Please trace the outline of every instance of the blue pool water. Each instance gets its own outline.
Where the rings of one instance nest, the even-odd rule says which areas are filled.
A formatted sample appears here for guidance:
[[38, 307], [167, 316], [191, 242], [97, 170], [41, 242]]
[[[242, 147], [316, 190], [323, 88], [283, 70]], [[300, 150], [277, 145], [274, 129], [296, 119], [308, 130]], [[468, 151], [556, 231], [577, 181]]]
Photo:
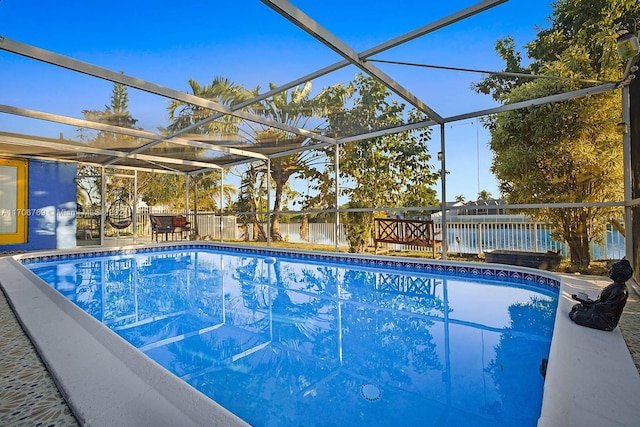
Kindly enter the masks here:
[[548, 356], [557, 301], [557, 290], [530, 282], [493, 281], [447, 273], [434, 274], [420, 270], [330, 262], [283, 256], [273, 257], [202, 248], [68, 259], [51, 262], [27, 262], [26, 266], [65, 296], [170, 371], [254, 426], [535, 426], [541, 410], [543, 378], [539, 371], [541, 360]]

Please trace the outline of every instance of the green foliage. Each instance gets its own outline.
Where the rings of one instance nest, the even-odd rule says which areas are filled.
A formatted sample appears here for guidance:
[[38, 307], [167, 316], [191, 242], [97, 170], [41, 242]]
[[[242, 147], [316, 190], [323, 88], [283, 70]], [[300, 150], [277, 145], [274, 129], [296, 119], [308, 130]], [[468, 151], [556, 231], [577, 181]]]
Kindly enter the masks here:
[[561, 0], [554, 3], [553, 18], [550, 28], [541, 30], [536, 39], [527, 45], [529, 56], [535, 60], [531, 67], [535, 73], [562, 57], [562, 62], [570, 63], [572, 55], [585, 60], [580, 62], [585, 76], [606, 80], [619, 78], [623, 67], [623, 62], [616, 54], [616, 40], [619, 35], [629, 32], [638, 32], [637, 24], [640, 19], [640, 3], [636, 0]]
[[162, 205], [179, 206], [184, 207], [185, 199], [185, 180], [184, 176], [169, 174], [160, 174], [149, 172], [139, 172], [138, 177], [138, 194], [145, 203], [150, 206]]
[[[134, 129], [137, 122], [131, 115], [128, 109], [128, 94], [127, 87], [121, 84], [114, 83], [110, 102], [102, 111], [94, 110], [82, 110], [83, 116], [87, 120], [110, 125]], [[77, 187], [77, 200], [85, 207], [97, 208], [100, 204], [100, 176], [101, 172], [99, 168], [87, 165], [83, 165], [78, 168]], [[118, 148], [123, 149], [136, 147], [137, 141], [134, 137], [106, 131], [91, 132], [82, 128], [79, 132], [79, 138], [88, 144], [89, 146], [110, 149]], [[106, 179], [105, 186], [105, 203], [109, 204], [120, 198], [130, 201], [133, 196], [133, 178], [111, 176]]]
[[[168, 110], [171, 123], [167, 130], [172, 133], [178, 132], [189, 127], [194, 126], [190, 131], [191, 133], [229, 138], [234, 138], [240, 131], [240, 119], [230, 115], [224, 115], [213, 120], [208, 118], [213, 114], [210, 109], [178, 101], [172, 101]], [[211, 100], [226, 106], [245, 101], [257, 95], [258, 89], [251, 91], [220, 76], [214, 78], [210, 85], [202, 85], [191, 78], [188, 82], [193, 95]]]
[[[255, 144], [269, 150], [290, 147], [294, 148], [310, 142], [309, 138], [257, 124], [242, 127], [239, 120], [228, 115], [213, 119], [209, 118], [212, 112], [208, 109], [176, 101], [170, 105], [169, 114], [172, 124], [168, 127], [168, 132], [179, 132], [187, 127], [192, 132], [222, 139], [240, 139], [253, 140]], [[301, 153], [275, 158], [270, 161], [270, 170], [264, 165], [251, 164], [243, 177], [241, 192], [237, 207], [242, 211], [266, 210], [267, 206], [261, 207], [267, 174], [269, 172], [275, 189], [271, 230], [271, 236], [276, 242], [282, 239], [279, 229], [279, 219], [283, 204], [292, 193], [288, 183], [291, 177], [299, 171], [306, 161], [307, 153]], [[246, 108], [252, 113], [294, 127], [305, 127], [316, 112], [328, 107], [325, 99], [323, 107], [318, 107], [311, 95], [311, 83], [307, 83], [292, 89], [280, 92], [272, 97], [250, 105]], [[223, 105], [230, 106], [245, 102], [258, 95], [258, 88], [252, 91], [221, 77], [216, 77], [211, 84], [202, 86], [194, 80], [188, 81], [194, 95], [213, 100]], [[216, 181], [216, 173], [198, 178], [200, 194], [204, 197], [201, 202], [205, 206], [215, 206], [214, 199], [220, 197], [220, 188]], [[263, 236], [264, 232], [254, 214], [250, 221], [254, 227], [255, 235]], [[225, 186], [223, 190], [229, 206], [231, 196], [235, 195], [235, 189]], [[271, 84], [270, 89], [276, 89], [275, 85]]]
[[[320, 104], [326, 105], [326, 101], [311, 97], [312, 84], [308, 82], [290, 90], [283, 91], [266, 100], [250, 106], [253, 113], [288, 125], [292, 127], [305, 128], [310, 127], [310, 122], [323, 108]], [[291, 177], [304, 171], [308, 163], [313, 160], [309, 152], [299, 152], [294, 154], [273, 158], [270, 162], [270, 175], [274, 185], [273, 211], [270, 230], [272, 240], [280, 242], [283, 238], [279, 227], [280, 219], [280, 211], [283, 210], [284, 203], [292, 193], [289, 184]], [[254, 138], [257, 144], [269, 147], [294, 148], [310, 144], [312, 140], [306, 137], [286, 132], [281, 130], [258, 126], [254, 131]], [[267, 171], [266, 167], [261, 170], [264, 175]], [[275, 85], [271, 84], [270, 89], [276, 89]]]
[[[494, 153], [492, 169], [499, 182], [501, 193], [512, 203], [566, 203], [616, 201], [622, 199], [622, 138], [616, 132], [616, 125], [620, 120], [620, 93], [609, 92], [602, 94], [501, 113], [487, 120], [491, 135], [490, 147]], [[616, 55], [616, 38], [627, 31], [640, 16], [640, 4], [623, 0], [566, 0], [555, 2], [551, 27], [540, 31], [536, 39], [527, 45], [528, 55], [533, 61], [529, 67], [524, 68], [511, 38], [497, 42], [497, 51], [506, 63], [506, 71], [561, 77], [566, 80], [508, 78], [491, 76], [474, 86], [478, 92], [491, 93], [496, 100], [509, 104], [581, 89], [590, 85], [574, 79], [614, 80], [621, 77], [624, 65]], [[589, 244], [599, 233], [605, 220], [614, 215], [613, 208], [554, 209], [527, 212], [537, 219], [551, 222], [555, 227], [554, 238], [566, 241], [570, 249], [572, 264], [580, 266], [589, 266]]]
[[[341, 196], [347, 196], [350, 206], [375, 207], [430, 206], [437, 203], [435, 190], [431, 188], [439, 176], [429, 163], [431, 156], [428, 151], [427, 143], [430, 138], [430, 129], [424, 129], [412, 132], [405, 132], [357, 141], [339, 146], [339, 171], [341, 179]], [[336, 138], [363, 134], [424, 119], [423, 115], [414, 111], [405, 114], [405, 105], [390, 99], [391, 94], [386, 87], [375, 80], [359, 74], [348, 87], [333, 88], [332, 93], [325, 93], [327, 99], [334, 97], [344, 103], [342, 108], [336, 108], [338, 102], [326, 101], [332, 107], [328, 112], [329, 127], [326, 132]], [[320, 168], [306, 171], [304, 175], [313, 181], [312, 187], [318, 195], [313, 199], [306, 200], [308, 204], [326, 208], [334, 207], [336, 199], [333, 156], [335, 151], [331, 148], [323, 151], [327, 162]], [[348, 221], [347, 234], [352, 248], [360, 248], [362, 241], [368, 242], [370, 225], [364, 225], [361, 215], [356, 213]]]
[[478, 194], [478, 200], [489, 200], [492, 198], [492, 194], [486, 190], [481, 190]]
[[[260, 178], [265, 177], [260, 168], [253, 163], [251, 163], [245, 172], [242, 177], [240, 192], [235, 208], [238, 212], [257, 212], [266, 210], [266, 189], [265, 180]], [[261, 224], [264, 219], [264, 215], [260, 215], [253, 213], [248, 215], [241, 215], [239, 221], [246, 229], [251, 225], [253, 233], [257, 240], [266, 241], [266, 236]], [[249, 240], [249, 234], [245, 232], [245, 240]]]
[[[222, 173], [218, 170], [212, 170], [193, 177], [194, 186], [197, 186], [198, 204], [202, 210], [212, 211], [217, 210], [221, 211], [225, 209], [225, 199], [228, 207], [233, 197], [237, 194], [237, 190], [234, 185], [224, 184], [221, 186]], [[222, 191], [222, 201], [221, 198], [221, 189]]]
[[[435, 193], [428, 190], [438, 177], [429, 163], [431, 156], [428, 152], [427, 142], [430, 138], [430, 130], [424, 129], [417, 132], [406, 132], [358, 141], [340, 146], [340, 175], [343, 180], [342, 196], [348, 196], [350, 200], [369, 206], [402, 206], [408, 198], [426, 203], [434, 201]], [[352, 85], [332, 94], [345, 102], [343, 108], [331, 110], [328, 114], [329, 127], [325, 132], [335, 137], [343, 137], [363, 134], [406, 123], [405, 106], [389, 99], [391, 94], [384, 86], [373, 79], [358, 75]], [[315, 181], [315, 189], [321, 194], [328, 196], [323, 204], [327, 206], [335, 206], [335, 197], [333, 177], [334, 161], [328, 160], [324, 168], [308, 173]], [[408, 114], [411, 122], [423, 119], [420, 114], [413, 112]], [[333, 148], [322, 151], [327, 159], [333, 159]]]
[[[347, 212], [344, 218], [346, 236], [349, 246], [349, 252], [354, 253], [363, 253], [368, 245], [371, 234], [371, 221], [369, 212]], [[359, 203], [351, 201], [347, 206], [349, 208], [359, 208], [366, 207]]]

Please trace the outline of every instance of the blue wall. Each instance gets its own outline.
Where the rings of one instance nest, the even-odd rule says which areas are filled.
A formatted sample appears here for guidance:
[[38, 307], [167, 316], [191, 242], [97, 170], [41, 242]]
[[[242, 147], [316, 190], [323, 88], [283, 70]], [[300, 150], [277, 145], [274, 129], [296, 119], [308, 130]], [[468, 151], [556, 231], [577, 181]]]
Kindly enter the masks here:
[[38, 160], [29, 160], [28, 173], [28, 207], [29, 211], [28, 224], [28, 239], [27, 244], [0, 245], [0, 251], [57, 249], [74, 248], [76, 244], [76, 188], [75, 179], [77, 171], [77, 165], [73, 163], [49, 162]]

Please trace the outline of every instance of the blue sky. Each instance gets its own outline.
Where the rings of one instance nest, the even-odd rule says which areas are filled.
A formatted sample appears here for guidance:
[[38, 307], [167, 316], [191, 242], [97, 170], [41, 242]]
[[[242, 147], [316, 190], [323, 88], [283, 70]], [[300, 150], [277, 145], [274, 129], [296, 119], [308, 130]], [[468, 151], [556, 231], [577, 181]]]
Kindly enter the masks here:
[[[268, 88], [269, 83], [283, 84], [340, 60], [337, 55], [257, 0], [175, 2], [114, 0], [109, 2], [73, 1], [0, 0], [0, 36], [68, 56], [178, 90], [189, 91], [187, 81], [192, 78], [205, 85], [218, 75], [250, 88]], [[496, 40], [511, 35], [520, 48], [535, 37], [536, 26], [547, 27], [551, 9], [549, 0], [511, 0], [488, 11], [378, 55], [377, 59], [501, 71], [503, 64], [493, 51]], [[293, 3], [356, 51], [362, 51], [474, 4], [479, 1], [373, 1], [298, 0]], [[82, 109], [102, 110], [109, 101], [113, 84], [5, 52], [0, 50], [0, 104], [82, 118]], [[487, 148], [488, 134], [475, 119], [447, 125], [447, 197], [450, 201], [460, 194], [473, 201], [479, 190], [486, 190], [498, 197], [496, 183], [489, 173], [491, 154]], [[385, 64], [375, 64], [444, 117], [496, 106], [490, 97], [475, 94], [469, 87], [483, 75]], [[129, 109], [139, 125], [153, 131], [168, 124], [167, 99], [130, 89]], [[72, 128], [0, 114], [0, 129], [52, 137], [63, 133], [68, 137], [76, 133]], [[349, 82], [358, 71], [352, 66], [313, 82], [314, 92], [337, 82]], [[434, 156], [440, 151], [439, 130], [434, 127], [430, 150]]]

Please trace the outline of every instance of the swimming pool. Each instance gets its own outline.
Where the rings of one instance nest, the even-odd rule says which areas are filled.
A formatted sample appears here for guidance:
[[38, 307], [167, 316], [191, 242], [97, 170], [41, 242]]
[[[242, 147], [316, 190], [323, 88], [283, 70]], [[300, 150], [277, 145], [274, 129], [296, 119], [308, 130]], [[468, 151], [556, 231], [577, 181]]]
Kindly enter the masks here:
[[543, 380], [539, 370], [541, 359], [548, 356], [557, 301], [558, 281], [532, 272], [463, 265], [311, 254], [296, 256], [278, 251], [236, 250], [205, 245], [187, 245], [152, 251], [132, 251], [85, 258], [80, 254], [64, 257], [40, 257], [23, 263], [68, 298], [172, 372], [253, 425], [475, 425], [535, 425], [540, 414]]

